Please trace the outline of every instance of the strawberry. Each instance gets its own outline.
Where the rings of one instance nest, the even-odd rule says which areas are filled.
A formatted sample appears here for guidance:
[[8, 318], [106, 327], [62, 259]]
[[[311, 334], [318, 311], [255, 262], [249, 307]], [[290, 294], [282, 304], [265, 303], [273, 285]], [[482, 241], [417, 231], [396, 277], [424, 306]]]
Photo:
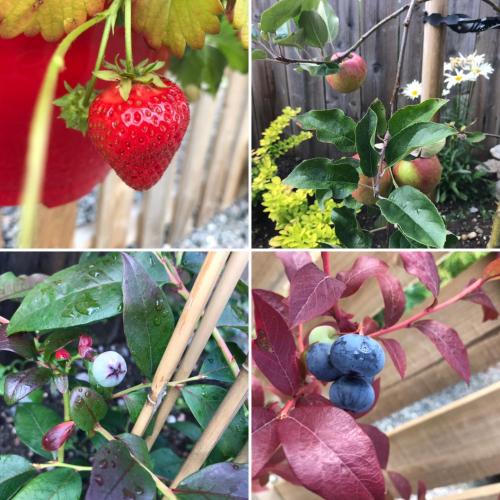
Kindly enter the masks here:
[[125, 183], [136, 190], [147, 190], [159, 181], [179, 147], [187, 129], [190, 117], [189, 105], [185, 96], [179, 87], [171, 81], [157, 77], [147, 84], [136, 80], [128, 80], [127, 88], [124, 95], [123, 83], [113, 83], [100, 94], [91, 105], [89, 113], [89, 137], [97, 149]]

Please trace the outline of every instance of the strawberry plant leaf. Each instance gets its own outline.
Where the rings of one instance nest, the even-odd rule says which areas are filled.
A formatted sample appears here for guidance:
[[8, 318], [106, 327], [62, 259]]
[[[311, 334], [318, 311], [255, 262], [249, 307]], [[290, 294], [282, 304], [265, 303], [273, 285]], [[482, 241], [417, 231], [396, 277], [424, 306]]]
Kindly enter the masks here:
[[298, 116], [295, 119], [299, 127], [307, 131], [315, 131], [318, 140], [322, 142], [334, 144], [340, 151], [353, 154], [356, 150], [356, 141], [355, 137], [356, 123], [353, 119], [345, 115], [345, 113], [339, 109], [333, 109], [331, 110], [313, 110]]
[[373, 177], [377, 174], [379, 160], [380, 156], [378, 152], [375, 148], [375, 144], [377, 136], [378, 121], [378, 117], [374, 110], [369, 109], [363, 117], [358, 123], [355, 130], [355, 134], [356, 150], [360, 158], [360, 167], [363, 173], [364, 174], [369, 177]]
[[[119, 440], [115, 440], [102, 445], [98, 450], [94, 458], [94, 462], [97, 466], [93, 467], [89, 483], [90, 484], [86, 497], [87, 499], [100, 498], [114, 499], [130, 497], [134, 497], [139, 494], [144, 498], [155, 498], [156, 490], [155, 484], [149, 473], [132, 457], [129, 450], [125, 444]], [[114, 462], [114, 467], [110, 464]]]
[[393, 471], [387, 471], [390, 479], [397, 491], [401, 496], [405, 500], [410, 500], [412, 490], [410, 482], [402, 475], [400, 473]]
[[342, 199], [348, 197], [358, 187], [359, 175], [355, 168], [358, 162], [350, 159], [344, 159], [333, 161], [326, 158], [314, 158], [301, 162], [283, 181], [283, 183], [299, 189], [330, 189], [333, 197], [337, 199]]
[[208, 500], [222, 499], [233, 500], [246, 500], [248, 497], [248, 466], [228, 462], [211, 465], [200, 470], [184, 479], [180, 485], [175, 490], [177, 498], [181, 500], [207, 499]]
[[220, 21], [219, 16], [224, 10], [220, 0], [206, 0], [202, 3], [197, 0], [136, 0], [133, 4], [132, 20], [134, 29], [138, 32], [143, 33], [147, 41], [152, 47], [157, 48], [164, 46], [168, 47], [175, 56], [182, 57], [187, 45], [194, 49], [200, 49], [204, 47], [206, 33], [217, 34], [220, 29]]
[[336, 304], [342, 295], [345, 288], [344, 284], [338, 280], [326, 274], [315, 265], [311, 263], [298, 270], [293, 277], [290, 286], [289, 306], [290, 310], [290, 323], [293, 327], [310, 320], [326, 312]]
[[153, 376], [174, 329], [174, 318], [166, 297], [163, 291], [152, 279], [141, 264], [128, 254], [123, 254], [123, 313], [124, 331], [133, 360], [144, 375], [149, 378]]
[[[196, 384], [198, 385], [185, 386], [181, 391], [185, 402], [202, 428], [206, 428], [227, 393], [226, 389], [214, 385]], [[235, 416], [217, 444], [217, 448], [221, 451], [226, 459], [231, 458], [236, 456], [244, 445], [246, 441], [246, 430], [248, 426], [245, 407], [242, 407]]]
[[13, 38], [24, 33], [28, 36], [33, 36], [40, 33], [46, 41], [57, 41], [92, 17], [105, 9], [106, 5], [106, 0], [87, 0], [83, 2], [79, 0], [65, 0], [63, 6], [59, 0], [47, 0], [34, 2], [30, 0], [1, 0], [0, 5], [0, 38]]
[[[483, 312], [483, 321], [494, 320], [498, 319], [499, 315], [498, 311], [496, 307], [493, 303], [490, 297], [486, 294], [482, 288], [480, 288], [469, 294], [462, 299], [463, 300], [469, 301], [482, 306]], [[476, 280], [471, 280], [468, 285], [470, 285]]]
[[252, 397], [251, 395], [252, 408], [263, 407], [265, 402], [265, 397], [264, 390], [260, 381], [256, 377], [252, 376]]
[[42, 446], [42, 439], [45, 433], [56, 425], [61, 422], [62, 418], [53, 410], [41, 404], [29, 403], [24, 403], [17, 406], [15, 418], [15, 423], [16, 433], [21, 441], [32, 450], [36, 453], [49, 459], [52, 459], [52, 453], [45, 450]]
[[312, 262], [311, 257], [309, 253], [304, 251], [300, 252], [290, 251], [292, 252], [277, 252], [276, 255], [279, 258], [283, 265], [288, 279], [290, 281], [292, 280], [293, 276], [299, 269]]
[[446, 228], [442, 218], [434, 204], [430, 201], [428, 197], [418, 190], [410, 186], [403, 186], [393, 191], [387, 199], [382, 199], [378, 200], [377, 204], [380, 208], [383, 216], [391, 223], [397, 225], [400, 231], [407, 237], [431, 248], [443, 248], [446, 242]]
[[[325, 498], [331, 498], [332, 488], [335, 488], [335, 495], [339, 500], [355, 498], [359, 500], [384, 500], [384, 480], [373, 444], [370, 439], [356, 423], [354, 419], [345, 412], [334, 407], [329, 407], [296, 408], [289, 413], [287, 417], [279, 421], [278, 430], [281, 442], [286, 456], [294, 473], [305, 487]], [[349, 434], [350, 439], [344, 439]]]
[[449, 326], [434, 320], [421, 320], [412, 325], [424, 334], [435, 346], [448, 363], [458, 374], [458, 375], [468, 383], [470, 382], [470, 366], [467, 351], [457, 332]]
[[92, 431], [97, 423], [104, 418], [108, 410], [107, 403], [99, 393], [87, 387], [77, 387], [72, 390], [70, 397], [70, 414], [71, 418], [75, 423], [78, 428], [88, 432]]
[[0, 498], [10, 498], [28, 481], [34, 476], [36, 475], [36, 471], [28, 460], [23, 457], [15, 455], [0, 455]]
[[252, 476], [256, 477], [273, 455], [280, 443], [277, 430], [278, 424], [278, 420], [276, 414], [270, 409], [258, 407], [252, 407]]
[[418, 123], [430, 122], [434, 116], [448, 101], [444, 99], [429, 99], [419, 104], [406, 106], [397, 111], [390, 119], [388, 126], [392, 137], [411, 125]]
[[396, 369], [400, 375], [402, 379], [405, 377], [406, 367], [407, 365], [406, 354], [402, 346], [397, 340], [393, 339], [383, 338], [379, 338], [381, 342], [386, 349]]
[[7, 334], [7, 325], [0, 324], [0, 351], [8, 351], [13, 352], [27, 359], [32, 359], [36, 354], [36, 349], [32, 335], [24, 333], [8, 337]]
[[249, 48], [249, 33], [248, 4], [248, 0], [236, 0], [233, 16], [233, 24], [236, 29], [240, 31], [240, 38], [242, 43], [245, 48]]
[[379, 464], [382, 469], [386, 469], [389, 459], [390, 444], [388, 436], [376, 427], [372, 425], [364, 424], [360, 424], [360, 426], [363, 431], [371, 440], [375, 450]]
[[427, 288], [433, 294], [434, 298], [438, 297], [440, 290], [440, 279], [437, 267], [433, 255], [429, 252], [401, 252], [400, 255], [404, 267], [407, 273], [417, 277]]
[[301, 379], [296, 352], [296, 348], [292, 334], [288, 327], [285, 319], [278, 310], [261, 295], [258, 291], [253, 291], [256, 336], [252, 344], [252, 354], [254, 362], [273, 385], [284, 394], [292, 395], [299, 389]]
[[389, 166], [392, 166], [409, 155], [413, 151], [419, 148], [434, 144], [452, 135], [456, 134], [455, 130], [448, 125], [435, 123], [414, 123], [399, 132], [390, 139], [386, 150], [386, 160]]
[[79, 473], [73, 470], [65, 468], [58, 468], [39, 475], [27, 483], [16, 495], [16, 500], [26, 500], [51, 499], [80, 500], [82, 491], [82, 481]]
[[32, 368], [30, 369], [10, 374], [5, 377], [4, 397], [6, 404], [11, 405], [21, 400], [37, 389], [49, 382], [51, 375], [51, 371], [45, 368]]

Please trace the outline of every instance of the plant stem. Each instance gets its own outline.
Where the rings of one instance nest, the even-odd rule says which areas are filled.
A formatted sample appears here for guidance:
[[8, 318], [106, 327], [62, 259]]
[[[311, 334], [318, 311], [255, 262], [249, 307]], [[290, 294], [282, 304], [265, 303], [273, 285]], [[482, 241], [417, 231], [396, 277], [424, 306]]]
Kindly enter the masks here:
[[133, 0], [125, 0], [124, 4], [125, 30], [126, 61], [126, 68], [128, 73], [133, 73], [133, 69], [134, 67], [133, 62], [132, 39], [132, 17], [131, 13], [132, 9], [131, 2]]
[[28, 138], [28, 147], [24, 182], [21, 197], [21, 205], [22, 203], [19, 242], [19, 247], [24, 248], [32, 247], [35, 229], [38, 204], [40, 199], [47, 158], [52, 115], [52, 110], [59, 73], [64, 69], [64, 58], [72, 44], [79, 36], [89, 29], [103, 21], [109, 14], [111, 8], [88, 20], [67, 35], [58, 46], [49, 63], [36, 101]]
[[288, 401], [280, 412], [279, 414], [279, 418], [283, 418], [287, 416], [289, 411], [295, 406], [295, 401], [296, 400], [292, 399]]
[[217, 328], [215, 328], [212, 333], [212, 336], [219, 348], [221, 352], [233, 375], [237, 377], [240, 371], [238, 364], [235, 359], [228, 347], [225, 341]]
[[0, 317], [0, 324], [4, 324], [7, 325], [11, 322], [9, 320], [1, 316]]
[[305, 349], [304, 340], [303, 324], [301, 322], [298, 326], [298, 334], [297, 336], [298, 350], [300, 354], [304, 352]]
[[112, 395], [112, 399], [117, 399], [122, 397], [126, 395], [140, 390], [143, 389], [149, 388], [151, 385], [151, 383], [142, 383], [144, 384], [139, 384], [131, 387], [127, 389], [123, 390]]
[[95, 431], [103, 436], [107, 441], [111, 441], [115, 440], [115, 437], [104, 428], [103, 428], [98, 422], [94, 428]]
[[[64, 421], [66, 422], [70, 420], [70, 409], [69, 390], [66, 390], [63, 394], [64, 416]], [[58, 450], [58, 462], [64, 462], [64, 457], [65, 443], [63, 443], [61, 447]]]
[[331, 275], [330, 259], [329, 256], [330, 256], [329, 252], [321, 252], [321, 256], [323, 265], [323, 270], [327, 275]]
[[427, 308], [420, 312], [405, 320], [390, 327], [385, 328], [371, 334], [369, 336], [375, 338], [399, 330], [411, 327], [413, 323], [428, 315], [435, 313], [459, 301], [482, 286], [486, 280], [482, 279], [478, 279], [459, 293], [446, 301]]
[[91, 471], [93, 467], [89, 466], [80, 466], [66, 463], [58, 461], [52, 461], [54, 462], [42, 463], [40, 464], [36, 463], [32, 464], [35, 469], [40, 470], [55, 467], [67, 468], [72, 469], [78, 471]]

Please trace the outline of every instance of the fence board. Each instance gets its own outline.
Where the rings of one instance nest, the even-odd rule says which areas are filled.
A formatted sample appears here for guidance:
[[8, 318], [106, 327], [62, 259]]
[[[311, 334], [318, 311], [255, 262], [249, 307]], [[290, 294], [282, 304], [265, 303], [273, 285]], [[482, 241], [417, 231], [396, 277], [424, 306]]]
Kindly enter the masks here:
[[488, 387], [416, 419], [390, 432], [391, 448], [390, 460], [388, 468], [400, 472], [414, 483], [419, 479], [423, 480], [429, 488], [450, 484], [466, 482], [484, 478], [498, 473], [498, 464], [500, 460], [500, 412], [493, 410], [500, 406], [500, 381]]
[[37, 214], [36, 232], [33, 243], [33, 248], [73, 248], [73, 236], [76, 222], [77, 212], [77, 202], [73, 202], [59, 207], [49, 209], [40, 204]]
[[494, 484], [488, 485], [476, 488], [472, 488], [459, 493], [455, 493], [450, 495], [442, 496], [438, 497], [439, 500], [498, 500], [500, 493], [500, 483], [496, 483]]
[[[311, 77], [307, 74], [298, 74], [290, 67], [285, 68], [280, 64], [256, 60], [253, 65], [254, 78], [252, 82], [253, 90], [253, 144], [257, 143], [263, 131], [286, 105], [299, 106], [305, 110], [339, 107], [355, 118], [366, 110], [375, 97], [380, 97], [387, 106], [390, 96], [395, 76], [402, 24], [405, 19], [402, 15], [399, 20], [391, 21], [369, 39], [359, 50], [369, 64], [369, 75], [361, 90], [347, 95], [337, 94], [327, 86], [322, 78]], [[472, 53], [474, 49], [486, 54], [487, 58], [498, 69], [488, 82], [482, 78], [475, 89], [474, 101], [477, 105], [477, 127], [487, 132], [500, 134], [500, 102], [495, 96], [496, 89], [500, 88], [500, 55], [497, 49], [500, 33], [496, 30], [490, 30], [481, 34], [470, 34], [460, 35], [448, 30], [445, 50], [446, 56]], [[357, 40], [360, 34], [401, 6], [400, 0], [372, 0], [364, 2], [354, 2], [350, 0], [330, 0], [341, 21], [339, 37], [335, 42], [335, 47], [328, 47], [326, 53], [344, 50]], [[424, 7], [420, 6], [411, 25], [406, 57], [402, 70], [402, 83], [407, 83], [415, 79], [421, 80], [423, 27], [422, 19]], [[464, 13], [474, 17], [493, 15], [492, 8], [480, 1], [460, 0], [449, 0], [449, 13]], [[335, 154], [333, 149], [313, 140], [306, 143], [293, 153], [306, 157], [313, 155]], [[261, 12], [271, 4], [271, 0], [253, 0], [254, 21], [258, 20]], [[296, 56], [292, 49], [285, 49], [286, 54]], [[400, 97], [399, 104], [409, 103], [405, 98]], [[497, 144], [493, 138], [488, 145]]]

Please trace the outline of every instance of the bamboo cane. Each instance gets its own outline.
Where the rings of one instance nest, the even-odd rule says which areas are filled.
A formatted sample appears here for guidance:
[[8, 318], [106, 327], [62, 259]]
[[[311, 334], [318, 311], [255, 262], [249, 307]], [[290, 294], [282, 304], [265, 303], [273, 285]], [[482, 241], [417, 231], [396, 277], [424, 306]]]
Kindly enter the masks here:
[[133, 428], [132, 433], [139, 436], [143, 435], [156, 409], [157, 404], [162, 396], [165, 386], [170, 380], [185, 350], [194, 329], [204, 309], [227, 260], [229, 252], [218, 251], [209, 253], [204, 262], [170, 340], [161, 360], [152, 382], [150, 393]]
[[197, 471], [203, 464], [247, 398], [248, 392], [248, 372], [245, 365], [214, 415], [181, 468], [170, 488], [175, 489], [183, 479]]
[[236, 458], [235, 457], [234, 462], [244, 464], [249, 462], [249, 445], [248, 440], [247, 442], [244, 446], [240, 451]]
[[[207, 308], [202, 320], [186, 353], [176, 373], [175, 378], [179, 380], [185, 379], [190, 375], [203, 351], [239, 280], [248, 262], [248, 256], [247, 252], [234, 252], [231, 256], [224, 272], [220, 280], [216, 293], [210, 302]], [[172, 387], [168, 392], [157, 414], [156, 421], [151, 435], [146, 438], [146, 442], [150, 450], [162, 429], [165, 422], [180, 394], [180, 389]]]

